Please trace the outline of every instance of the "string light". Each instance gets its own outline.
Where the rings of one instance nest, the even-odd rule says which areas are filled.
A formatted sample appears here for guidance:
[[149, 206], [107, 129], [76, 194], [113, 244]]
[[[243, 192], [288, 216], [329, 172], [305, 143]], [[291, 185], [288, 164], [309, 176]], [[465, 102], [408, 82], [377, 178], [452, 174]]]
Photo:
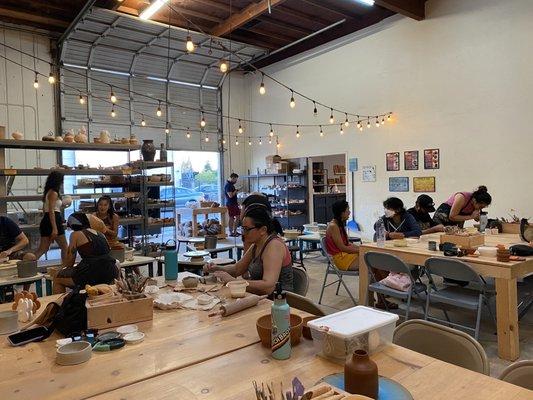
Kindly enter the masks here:
[[250, 137], [248, 140], [248, 145], [251, 146], [252, 144]]
[[239, 118], [239, 122], [238, 133], [241, 134], [242, 134], [244, 130], [243, 129], [241, 124], [241, 120]]
[[55, 77], [51, 71], [48, 78], [48, 82], [51, 84], [55, 84], [56, 80]]
[[384, 125], [385, 123], [385, 118], [383, 117], [382, 116], [381, 125]]
[[206, 133], [205, 138], [206, 139], [204, 139], [206, 143], [210, 141], [208, 140], [210, 140], [208, 135]]
[[389, 113], [387, 117], [387, 121], [391, 122], [389, 121], [391, 121], [392, 113]]
[[345, 127], [349, 127], [349, 122], [347, 113], [345, 113], [346, 117], [345, 121], [344, 123]]
[[114, 104], [112, 107], [111, 114], [110, 112], [111, 117], [114, 117], [112, 118], [116, 117], [116, 113], [114, 108]]
[[158, 107], [156, 111], [156, 113], [157, 117], [161, 117], [162, 116], [161, 101], [159, 101]]
[[235, 146], [238, 146], [239, 144], [238, 138], [236, 138], [235, 141]]
[[35, 72], [35, 79], [33, 83], [33, 87], [36, 89], [40, 88], [39, 87], [38, 76], [37, 72]]
[[363, 126], [361, 123], [359, 126], [359, 130], [362, 131], [363, 131]]
[[270, 124], [270, 129], [269, 136], [272, 137], [274, 136], [274, 132], [272, 126], [272, 124]]
[[299, 125], [297, 125], [296, 138], [300, 138]]
[[187, 139], [190, 139], [191, 137], [191, 135], [188, 127], [187, 130], [186, 135]]
[[316, 102], [314, 100], [313, 102], [314, 107], [313, 111], [313, 115], [316, 117], [318, 115], [318, 111], [316, 106]]
[[262, 140], [263, 139], [259, 138], [259, 145], [262, 145]]
[[329, 121], [331, 125], [332, 124], [334, 123], [333, 109], [331, 107], [331, 112]]
[[362, 125], [360, 120], [358, 120], [357, 123], [357, 128], [360, 129], [362, 128]]
[[222, 144], [225, 145], [226, 143], [226, 141], [223, 137], [222, 142]]
[[295, 108], [296, 102], [295, 104], [294, 93], [291, 89], [291, 97], [289, 105], [290, 105], [290, 108]]
[[228, 64], [226, 60], [225, 59], [221, 59], [220, 64], [220, 70], [222, 73], [226, 73], [228, 70]]
[[110, 99], [112, 103], [116, 103], [117, 99], [117, 98], [113, 91], [113, 88], [111, 87]]
[[278, 148], [280, 148], [280, 144], [278, 140], [276, 142], [276, 148], [280, 149]]
[[165, 133], [168, 134], [170, 133], [170, 126], [168, 122], [166, 124]]
[[343, 127], [341, 123], [340, 125], [340, 134], [343, 135], [344, 133]]
[[195, 46], [192, 40], [191, 36], [187, 36], [186, 43], [186, 50], [190, 53], [194, 51], [195, 50]]
[[85, 104], [85, 99], [80, 93], [79, 98], [79, 102], [81, 105]]
[[200, 125], [202, 128], [206, 126], [206, 123], [203, 111], [202, 113], [202, 117], [200, 123]]
[[264, 83], [264, 74], [262, 74], [262, 78], [261, 83], [259, 88], [259, 92], [262, 96], [263, 95], [266, 93], [266, 89]]
[[142, 115], [141, 126], [144, 126], [142, 127], [146, 126], [146, 122], [144, 118], [144, 115]]
[[367, 123], [367, 127], [368, 129], [371, 128], [370, 118], [369, 120], [368, 118]]
[[269, 138], [269, 142], [268, 140], [269, 144], [272, 144], [272, 138]]
[[320, 127], [320, 137], [324, 137], [324, 133], [321, 125]]
[[376, 118], [375, 123], [376, 127], [380, 128], [378, 127], [380, 127], [380, 123], [377, 115]]

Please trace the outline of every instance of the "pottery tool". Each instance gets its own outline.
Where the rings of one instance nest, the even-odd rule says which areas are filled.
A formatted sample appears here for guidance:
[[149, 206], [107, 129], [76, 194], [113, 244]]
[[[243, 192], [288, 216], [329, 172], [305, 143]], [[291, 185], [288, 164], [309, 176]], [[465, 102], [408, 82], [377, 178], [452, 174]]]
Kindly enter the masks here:
[[261, 296], [255, 295], [251, 295], [231, 303], [221, 305], [219, 311], [214, 313], [209, 314], [210, 317], [219, 315], [222, 316], [228, 316], [257, 305], [259, 301], [268, 297], [267, 295]]

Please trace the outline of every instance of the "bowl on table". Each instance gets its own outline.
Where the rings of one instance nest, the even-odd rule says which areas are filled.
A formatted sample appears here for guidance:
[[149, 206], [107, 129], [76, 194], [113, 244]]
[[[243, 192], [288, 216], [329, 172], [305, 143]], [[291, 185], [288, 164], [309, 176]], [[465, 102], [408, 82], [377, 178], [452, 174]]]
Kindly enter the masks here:
[[487, 246], [481, 246], [477, 249], [481, 257], [496, 257], [497, 253], [497, 247]]
[[240, 298], [245, 297], [246, 292], [246, 288], [249, 284], [246, 280], [240, 279], [232, 281], [231, 281], [226, 284], [226, 286], [230, 289], [231, 297], [236, 298]]
[[92, 352], [92, 347], [90, 343], [86, 341], [77, 341], [59, 347], [56, 351], [56, 363], [60, 365], [74, 365], [83, 363], [87, 361], [91, 358]]
[[[256, 325], [257, 331], [260, 338], [261, 342], [264, 347], [271, 348], [271, 333], [272, 329], [271, 314], [267, 314], [262, 316], [257, 320]], [[302, 318], [298, 315], [290, 313], [290, 328], [291, 346], [295, 346], [299, 343], [301, 339], [303, 326], [303, 322]]]

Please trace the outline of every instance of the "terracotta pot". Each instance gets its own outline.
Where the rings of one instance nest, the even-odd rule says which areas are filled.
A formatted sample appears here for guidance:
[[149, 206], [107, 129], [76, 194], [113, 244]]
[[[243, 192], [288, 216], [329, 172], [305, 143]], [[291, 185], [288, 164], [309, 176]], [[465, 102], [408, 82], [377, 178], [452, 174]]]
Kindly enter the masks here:
[[[256, 323], [256, 328], [262, 344], [264, 347], [271, 348], [271, 331], [272, 329], [271, 314], [267, 314], [259, 318]], [[300, 342], [302, 334], [302, 318], [298, 315], [290, 313], [290, 328], [291, 346], [295, 346]]]
[[346, 361], [344, 369], [344, 385], [346, 391], [352, 394], [358, 394], [370, 397], [370, 398], [377, 399], [379, 386], [378, 377], [378, 371], [376, 363], [371, 360], [365, 350], [355, 350], [351, 358]]
[[156, 149], [154, 145], [153, 140], [143, 140], [143, 144], [141, 148], [141, 151], [143, 158], [144, 161], [154, 161], [155, 156], [156, 152]]

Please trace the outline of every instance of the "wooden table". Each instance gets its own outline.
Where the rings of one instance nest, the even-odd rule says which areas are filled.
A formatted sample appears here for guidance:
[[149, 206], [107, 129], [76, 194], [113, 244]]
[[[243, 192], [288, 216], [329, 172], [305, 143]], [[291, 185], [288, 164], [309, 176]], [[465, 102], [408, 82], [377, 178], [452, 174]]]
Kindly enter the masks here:
[[[472, 257], [461, 257], [460, 260], [468, 264], [481, 275], [495, 278], [496, 290], [496, 305], [498, 348], [499, 358], [515, 361], [519, 356], [519, 334], [517, 300], [517, 279], [533, 272], [533, 257], [529, 257], [525, 262], [498, 262], [495, 258], [483, 257], [476, 258]], [[385, 252], [397, 256], [408, 264], [423, 265], [429, 257], [444, 257], [442, 252], [428, 250], [428, 241], [433, 240], [440, 244], [440, 234], [422, 235], [420, 242], [406, 247], [394, 247], [390, 241], [386, 243], [384, 248], [378, 247], [376, 243], [365, 243], [360, 246], [359, 304], [367, 304], [368, 298], [368, 290], [369, 278], [368, 269], [364, 259], [364, 253], [371, 251]], [[522, 242], [517, 234], [500, 234], [498, 235], [486, 235], [485, 244], [491, 246], [502, 244], [507, 246]]]
[[10, 286], [22, 284], [27, 283], [35, 283], [36, 287], [36, 293], [40, 298], [43, 294], [42, 289], [42, 280], [44, 275], [40, 273], [35, 274], [37, 275], [31, 277], [19, 278], [18, 275], [3, 277], [0, 278], [0, 287], [5, 286]]
[[[343, 371], [342, 366], [316, 356], [311, 342], [304, 339], [302, 343], [294, 348], [290, 360], [278, 361], [271, 358], [270, 351], [259, 344], [249, 346], [195, 365], [94, 397], [93, 400], [117, 399], [128, 400], [155, 398], [162, 400], [178, 399], [183, 400], [206, 400], [255, 399], [252, 382], [275, 382], [278, 389], [281, 381], [286, 389], [290, 386], [289, 382], [296, 376], [301, 380], [305, 387], [311, 387], [324, 376]], [[403, 385], [416, 399], [449, 400], [453, 399], [486, 400], [505, 400], [531, 399], [532, 392], [496, 379], [449, 364], [395, 345], [390, 345], [371, 357], [377, 364], [380, 375], [393, 379]]]
[[132, 260], [126, 260], [123, 262], [119, 264], [120, 268], [130, 269], [134, 267], [144, 266], [148, 266], [149, 276], [153, 278], [153, 265], [156, 260], [154, 257], [141, 256], [135, 255]]
[[[60, 337], [56, 334], [44, 342], [27, 344], [21, 347], [10, 347], [4, 338], [0, 335], [0, 398], [13, 400], [22, 399], [80, 399], [96, 395], [183, 368], [259, 342], [255, 322], [259, 317], [270, 311], [270, 301], [262, 300], [257, 306], [225, 318], [208, 318], [208, 312], [185, 310], [154, 311], [154, 318], [152, 322], [138, 323], [139, 329], [147, 335], [143, 343], [135, 345], [127, 345], [123, 348], [115, 351], [101, 353], [93, 352], [92, 357], [88, 362], [74, 366], [60, 366], [55, 363], [55, 339]], [[2, 304], [0, 311], [11, 310], [11, 304]], [[43, 309], [47, 302], [58, 296], [43, 297]]]

